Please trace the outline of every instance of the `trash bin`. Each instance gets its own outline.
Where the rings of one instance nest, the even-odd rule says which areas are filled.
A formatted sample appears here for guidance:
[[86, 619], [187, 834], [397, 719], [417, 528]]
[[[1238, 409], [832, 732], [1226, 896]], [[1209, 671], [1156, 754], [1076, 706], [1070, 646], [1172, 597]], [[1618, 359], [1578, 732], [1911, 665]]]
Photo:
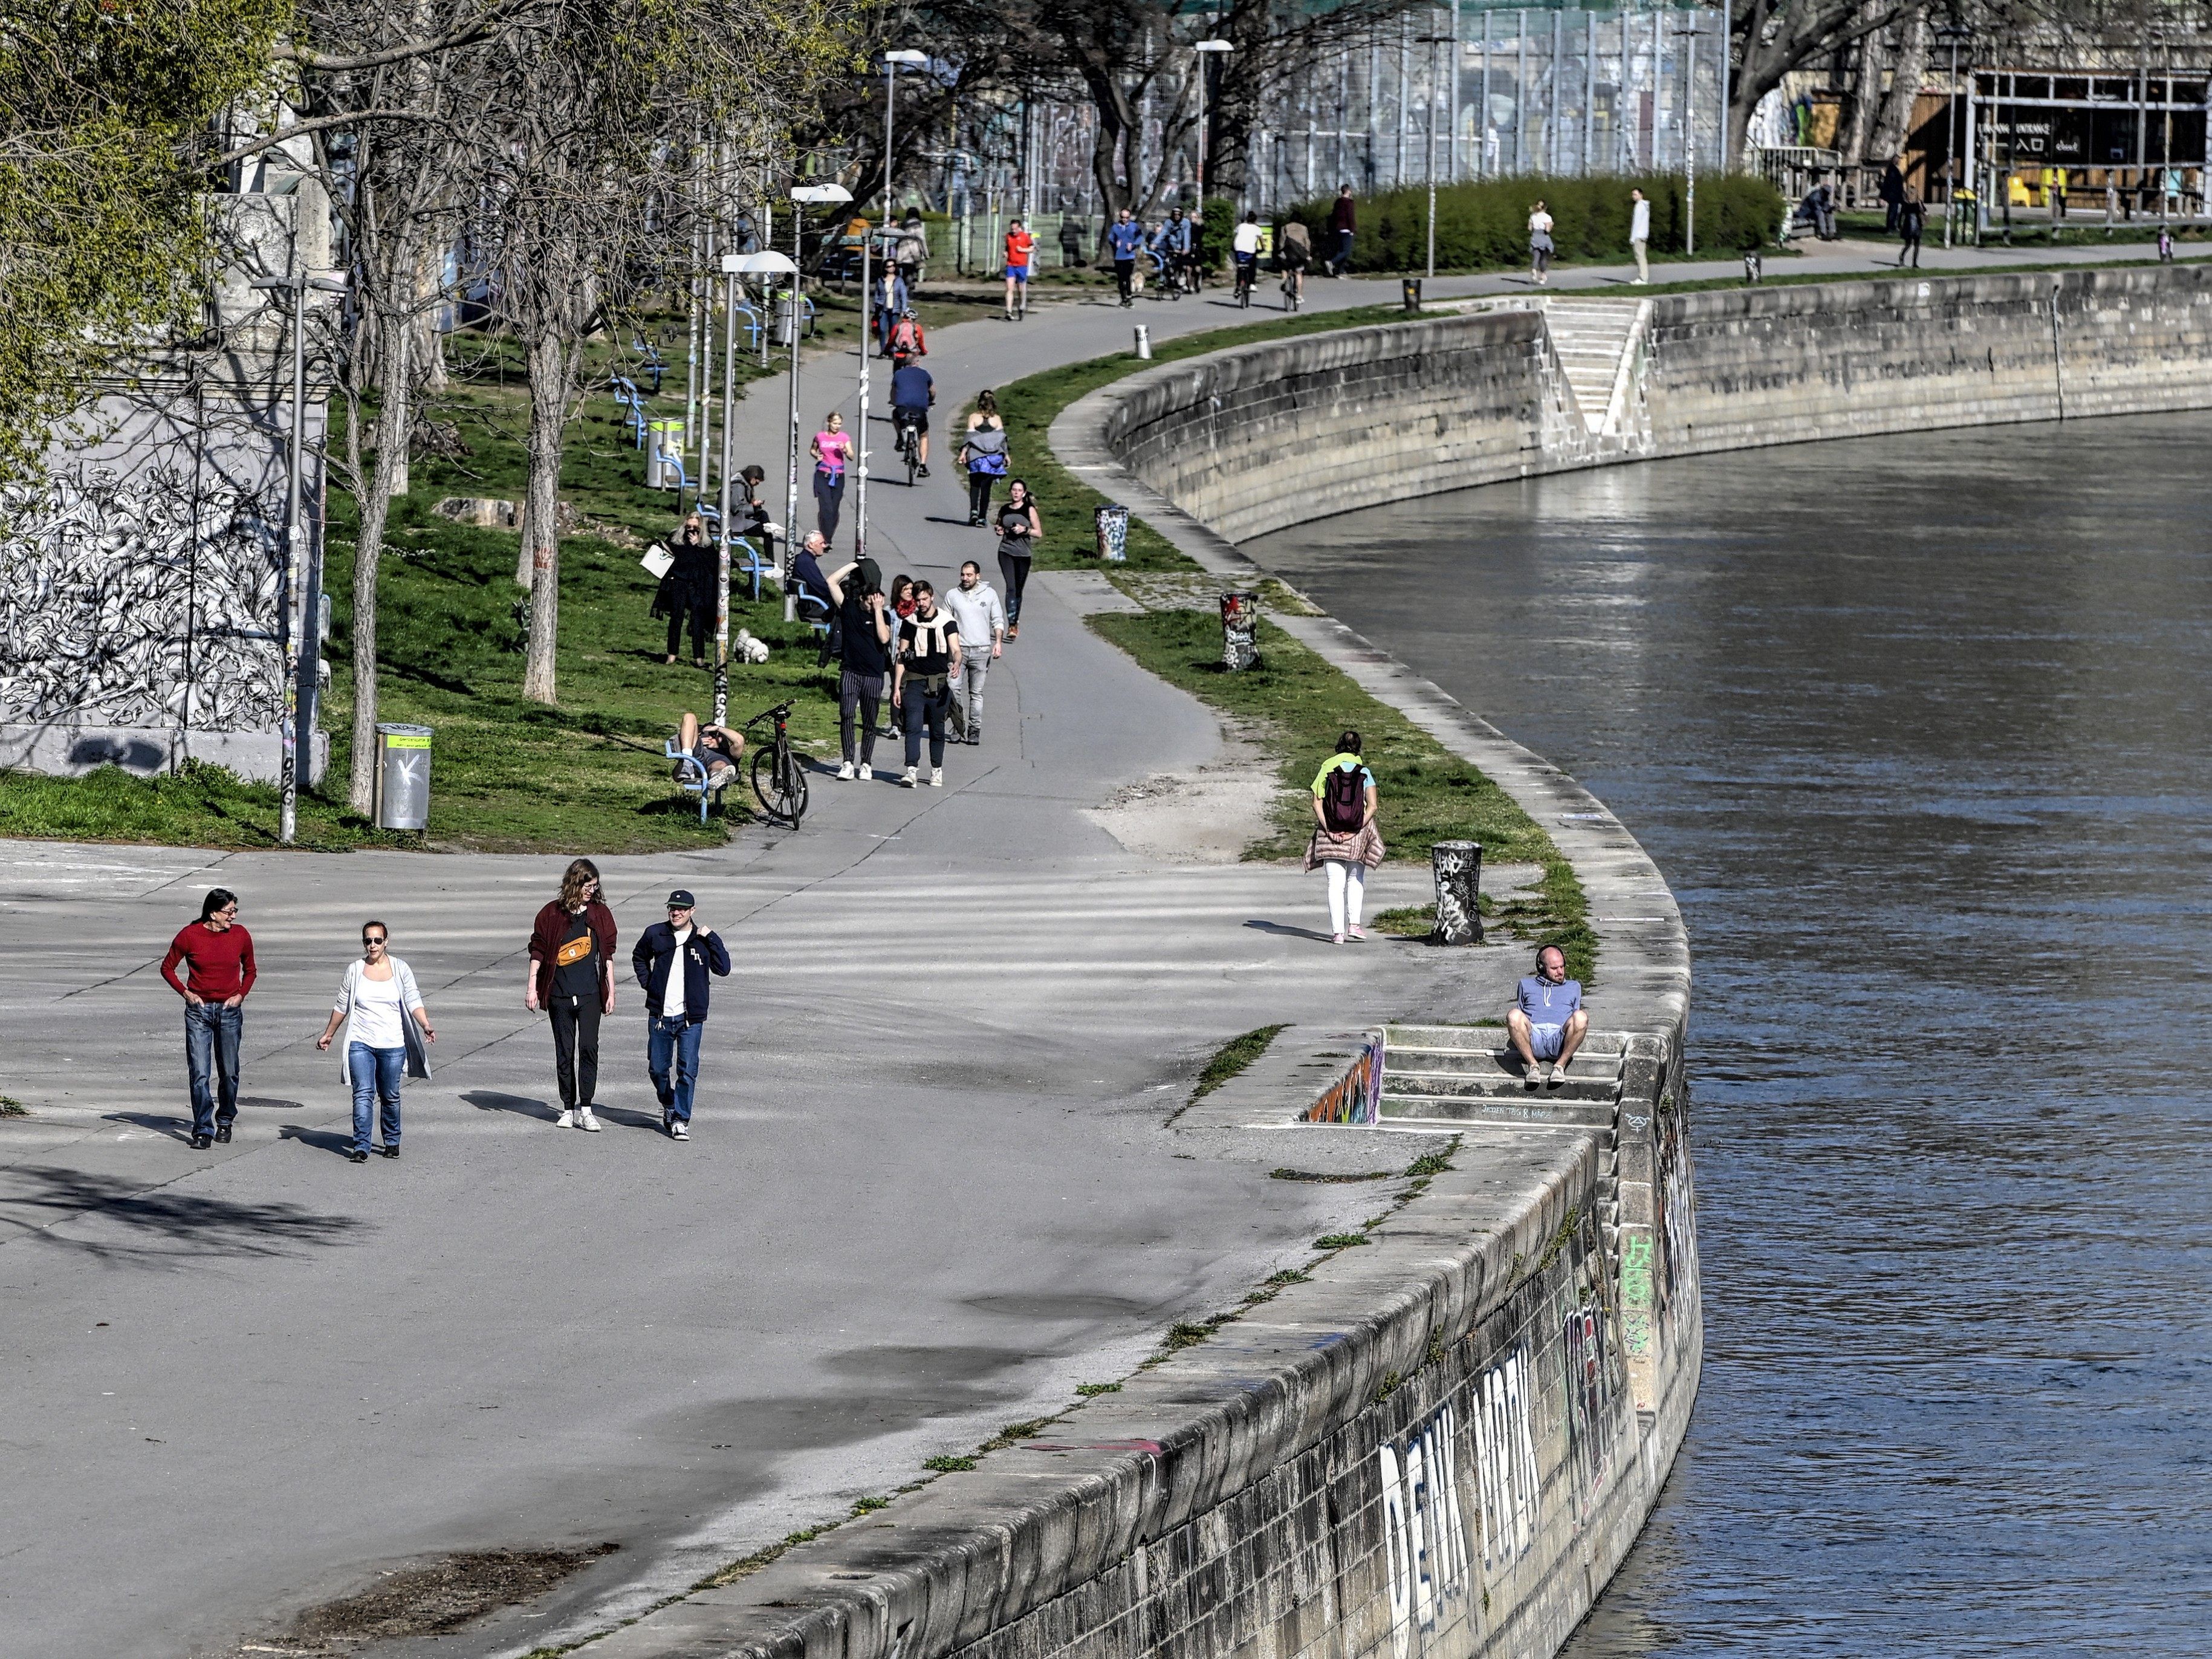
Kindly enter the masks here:
[[792, 290], [787, 289], [777, 292], [775, 297], [773, 330], [774, 343], [788, 349], [794, 342], [794, 331], [806, 331], [803, 307], [799, 307]]
[[1108, 503], [1094, 508], [1096, 545], [1097, 555], [1103, 561], [1126, 562], [1129, 508], [1118, 504]]
[[1401, 278], [1401, 297], [1404, 308], [1409, 312], [1419, 312], [1422, 303], [1422, 279], [1413, 277]]
[[1219, 604], [1223, 630], [1223, 665], [1226, 672], [1238, 672], [1255, 666], [1258, 662], [1256, 640], [1259, 600], [1256, 592], [1234, 592], [1221, 595]]
[[380, 724], [377, 727], [375, 822], [380, 829], [420, 830], [427, 829], [433, 727], [401, 724]]
[[1479, 906], [1479, 890], [1482, 844], [1473, 841], [1438, 841], [1432, 843], [1432, 870], [1435, 890], [1435, 922], [1431, 937], [1436, 943], [1449, 945], [1480, 945], [1484, 936]]
[[647, 422], [646, 486], [652, 489], [681, 489], [680, 458], [684, 447], [684, 422], [679, 419], [659, 419]]

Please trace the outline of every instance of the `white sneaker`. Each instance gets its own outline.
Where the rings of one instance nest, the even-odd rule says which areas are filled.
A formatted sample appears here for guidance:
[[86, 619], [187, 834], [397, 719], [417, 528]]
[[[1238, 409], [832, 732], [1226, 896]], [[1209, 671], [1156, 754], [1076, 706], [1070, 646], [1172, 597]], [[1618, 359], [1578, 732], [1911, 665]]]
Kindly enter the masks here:
[[589, 1107], [581, 1107], [577, 1111], [577, 1127], [583, 1130], [598, 1133], [601, 1127]]
[[556, 1121], [556, 1127], [565, 1129], [574, 1127], [576, 1123], [576, 1113], [572, 1109], [563, 1109]]
[[853, 781], [855, 775], [854, 764], [849, 761], [842, 762], [836, 775], [839, 781]]
[[914, 766], [908, 766], [904, 770], [901, 781], [902, 787], [912, 788], [916, 787], [918, 780], [918, 768]]
[[680, 1120], [672, 1122], [670, 1127], [671, 1137], [678, 1141], [689, 1140], [688, 1125]]
[[872, 781], [873, 775], [871, 764], [863, 763], [858, 769], [857, 776], [861, 781]]
[[944, 784], [944, 774], [942, 767], [932, 768], [929, 787], [941, 788]]

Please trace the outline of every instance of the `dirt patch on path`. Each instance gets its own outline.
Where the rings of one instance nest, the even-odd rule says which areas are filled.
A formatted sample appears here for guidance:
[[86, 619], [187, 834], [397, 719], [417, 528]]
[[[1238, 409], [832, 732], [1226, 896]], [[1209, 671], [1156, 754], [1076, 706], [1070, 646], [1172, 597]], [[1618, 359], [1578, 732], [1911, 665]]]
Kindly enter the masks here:
[[1210, 765], [1188, 771], [1157, 775], [1123, 787], [1100, 807], [1086, 810], [1086, 815], [1133, 854], [1175, 864], [1228, 864], [1240, 861], [1246, 848], [1271, 837], [1273, 812], [1283, 790], [1276, 769], [1250, 731], [1224, 722], [1223, 757]]
[[240, 1641], [225, 1659], [261, 1659], [266, 1656], [293, 1656], [305, 1659], [348, 1655], [374, 1643], [453, 1633], [494, 1611], [534, 1599], [617, 1547], [607, 1543], [571, 1550], [494, 1550], [461, 1553], [386, 1572], [367, 1589], [308, 1608], [280, 1632]]

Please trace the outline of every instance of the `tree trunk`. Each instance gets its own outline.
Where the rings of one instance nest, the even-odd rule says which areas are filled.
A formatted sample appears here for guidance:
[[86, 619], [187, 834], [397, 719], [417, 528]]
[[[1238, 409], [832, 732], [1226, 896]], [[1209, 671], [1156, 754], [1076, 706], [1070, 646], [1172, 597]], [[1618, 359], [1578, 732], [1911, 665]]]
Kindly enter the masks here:
[[[1872, 160], [1872, 141], [1878, 115], [1883, 101], [1883, 76], [1893, 62], [1885, 32], [1875, 28], [1860, 40], [1851, 81], [1851, 106], [1838, 146], [1847, 166], [1863, 166]], [[1878, 9], [1878, 0], [1871, 0], [1866, 9], [1870, 15]]]
[[1878, 114], [1869, 144], [1870, 154], [1884, 162], [1900, 155], [1910, 129], [1915, 102], [1928, 70], [1932, 40], [1929, 13], [1924, 8], [1911, 12], [1899, 24], [1899, 40], [1893, 61], [1891, 82]]
[[528, 477], [525, 503], [525, 542], [531, 562], [531, 608], [523, 696], [549, 704], [556, 702], [558, 610], [558, 490], [564, 428], [569, 405], [569, 384], [576, 347], [564, 339], [539, 339], [526, 347], [531, 392], [531, 418], [527, 440]]
[[365, 498], [362, 500], [354, 566], [351, 638], [354, 701], [349, 799], [352, 810], [366, 816], [373, 810], [379, 692], [378, 665], [378, 576], [382, 544], [395, 480], [404, 471], [414, 412], [410, 365], [410, 318], [404, 311], [380, 319], [380, 401], [376, 424], [376, 453]]

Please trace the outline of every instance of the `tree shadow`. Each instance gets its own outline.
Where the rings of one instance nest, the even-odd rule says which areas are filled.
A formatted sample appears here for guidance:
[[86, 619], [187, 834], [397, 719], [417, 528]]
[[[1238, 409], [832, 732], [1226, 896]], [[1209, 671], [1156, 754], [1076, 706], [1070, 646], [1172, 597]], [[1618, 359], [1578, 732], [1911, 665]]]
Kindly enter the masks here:
[[560, 1109], [544, 1100], [515, 1096], [493, 1090], [479, 1089], [464, 1091], [460, 1098], [480, 1110], [508, 1112], [550, 1122], [557, 1120]]
[[[11, 1195], [9, 1206], [19, 1214], [47, 1215], [49, 1221], [21, 1223], [49, 1242], [100, 1259], [119, 1261], [161, 1258], [240, 1259], [296, 1256], [310, 1247], [349, 1243], [369, 1231], [369, 1224], [354, 1217], [314, 1211], [298, 1204], [272, 1200], [250, 1201], [199, 1193], [175, 1185], [149, 1188], [124, 1178], [48, 1166], [27, 1166], [13, 1172], [24, 1188]], [[64, 1236], [51, 1230], [60, 1221], [94, 1215], [126, 1231], [125, 1240]]]

